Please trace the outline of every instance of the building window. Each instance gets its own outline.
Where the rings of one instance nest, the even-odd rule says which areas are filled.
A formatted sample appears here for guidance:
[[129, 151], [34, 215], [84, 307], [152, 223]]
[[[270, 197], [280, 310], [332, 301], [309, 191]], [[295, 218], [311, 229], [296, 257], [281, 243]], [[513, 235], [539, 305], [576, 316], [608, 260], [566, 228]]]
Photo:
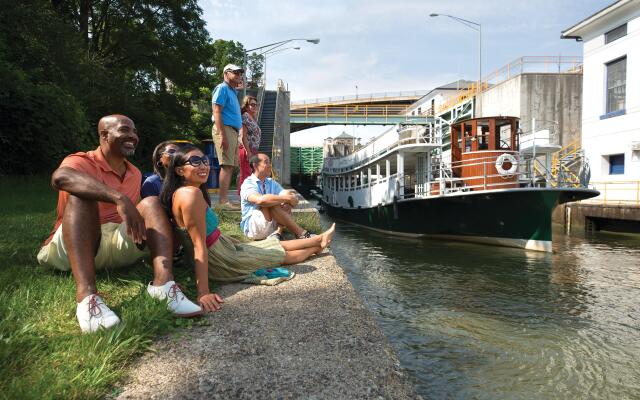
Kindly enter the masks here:
[[606, 80], [607, 84], [606, 89], [606, 114], [626, 109], [625, 108], [626, 86], [626, 57], [624, 57], [606, 64]]
[[605, 33], [605, 44], [607, 44], [627, 35], [627, 25], [626, 23], [612, 30]]
[[617, 175], [624, 174], [624, 154], [618, 154], [614, 155], [610, 155], [609, 158], [609, 174], [612, 175]]

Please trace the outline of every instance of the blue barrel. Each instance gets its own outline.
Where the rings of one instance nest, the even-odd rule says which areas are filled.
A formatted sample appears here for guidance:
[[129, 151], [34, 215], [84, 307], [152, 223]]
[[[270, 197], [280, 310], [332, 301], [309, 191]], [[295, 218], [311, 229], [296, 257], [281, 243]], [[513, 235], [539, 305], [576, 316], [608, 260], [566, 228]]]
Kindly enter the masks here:
[[219, 174], [220, 168], [218, 160], [215, 150], [214, 143], [212, 139], [207, 139], [202, 141], [204, 145], [204, 153], [208, 156], [210, 163], [210, 173], [208, 178], [207, 187], [209, 189], [215, 189], [219, 187]]

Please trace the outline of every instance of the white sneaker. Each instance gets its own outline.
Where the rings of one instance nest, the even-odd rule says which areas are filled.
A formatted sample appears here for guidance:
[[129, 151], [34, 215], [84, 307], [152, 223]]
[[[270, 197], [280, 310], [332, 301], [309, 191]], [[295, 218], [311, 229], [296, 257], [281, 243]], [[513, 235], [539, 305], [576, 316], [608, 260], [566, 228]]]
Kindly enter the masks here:
[[119, 317], [111, 310], [106, 305], [98, 294], [93, 294], [84, 298], [77, 306], [76, 316], [82, 332], [85, 333], [91, 333], [95, 332], [101, 328], [106, 329], [110, 328], [118, 324], [120, 321]]
[[167, 300], [167, 308], [177, 316], [182, 317], [191, 317], [201, 315], [203, 312], [200, 306], [195, 304], [186, 298], [179, 286], [173, 281], [168, 281], [162, 286], [153, 286], [151, 281], [147, 287], [147, 291], [151, 297], [161, 300]]

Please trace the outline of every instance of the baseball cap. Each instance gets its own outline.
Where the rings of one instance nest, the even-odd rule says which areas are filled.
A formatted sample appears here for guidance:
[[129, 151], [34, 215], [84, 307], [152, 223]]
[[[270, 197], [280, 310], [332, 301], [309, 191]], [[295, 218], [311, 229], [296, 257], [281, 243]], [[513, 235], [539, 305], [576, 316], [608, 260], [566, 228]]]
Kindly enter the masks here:
[[224, 67], [223, 72], [231, 71], [235, 72], [237, 71], [244, 72], [244, 69], [234, 64], [228, 64]]

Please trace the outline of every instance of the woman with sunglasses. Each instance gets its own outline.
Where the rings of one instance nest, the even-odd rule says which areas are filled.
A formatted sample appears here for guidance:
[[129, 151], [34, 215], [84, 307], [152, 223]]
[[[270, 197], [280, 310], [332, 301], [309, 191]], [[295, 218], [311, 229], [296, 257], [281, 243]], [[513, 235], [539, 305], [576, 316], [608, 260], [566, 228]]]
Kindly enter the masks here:
[[205, 311], [217, 311], [223, 301], [220, 295], [209, 293], [209, 280], [220, 282], [235, 282], [251, 279], [256, 271], [280, 265], [293, 264], [301, 262], [325, 249], [332, 240], [335, 229], [335, 223], [330, 229], [315, 237], [280, 242], [275, 237], [255, 242], [243, 243], [219, 233], [217, 216], [210, 207], [211, 203], [206, 187], [209, 170], [208, 159], [201, 150], [192, 145], [184, 145], [174, 155], [168, 168], [160, 197], [160, 201], [171, 216], [183, 241], [187, 254], [192, 252], [195, 268], [198, 301]]
[[152, 156], [152, 161], [154, 174], [146, 178], [143, 183], [141, 189], [141, 198], [145, 198], [151, 196], [159, 196], [167, 167], [172, 156], [180, 147], [180, 143], [175, 141], [164, 141], [157, 145], [154, 150]]
[[252, 174], [248, 160], [254, 155], [258, 153], [261, 137], [261, 130], [257, 122], [258, 103], [255, 97], [251, 96], [245, 96], [243, 100], [241, 109], [242, 113], [242, 126], [240, 130], [239, 161], [240, 172], [238, 177], [237, 188], [237, 193], [240, 194], [240, 189], [244, 180]]

